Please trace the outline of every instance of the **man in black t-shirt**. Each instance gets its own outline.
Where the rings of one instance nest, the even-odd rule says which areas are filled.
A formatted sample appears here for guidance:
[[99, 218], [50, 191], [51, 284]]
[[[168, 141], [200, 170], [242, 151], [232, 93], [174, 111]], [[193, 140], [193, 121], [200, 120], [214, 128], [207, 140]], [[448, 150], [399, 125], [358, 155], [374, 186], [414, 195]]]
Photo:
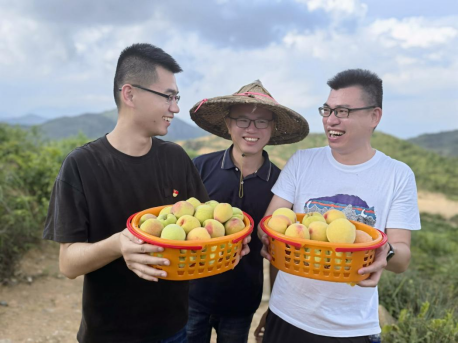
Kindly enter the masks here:
[[[270, 161], [267, 152], [262, 149], [268, 144], [273, 145], [297, 142], [305, 138], [309, 131], [308, 124], [302, 116], [292, 110], [277, 103], [259, 81], [255, 81], [232, 95], [203, 100], [195, 105], [190, 111], [192, 119], [202, 128], [218, 136], [231, 140], [233, 144], [226, 150], [203, 155], [193, 159], [211, 199], [238, 207], [252, 216], [256, 228], [263, 216], [273, 195], [271, 190], [281, 171]], [[192, 281], [190, 286], [189, 303], [189, 318], [187, 326], [188, 341], [193, 342], [210, 342], [212, 326], [217, 331], [217, 342], [247, 342], [251, 321], [261, 301], [263, 285], [263, 259], [260, 253], [262, 246], [260, 239], [253, 236], [250, 247], [252, 253], [242, 260], [234, 269], [223, 274]]]
[[[165, 135], [175, 113], [179, 112], [178, 104], [179, 96], [174, 74], [182, 71], [173, 58], [162, 50], [149, 44], [134, 44], [123, 51], [119, 57], [114, 82], [114, 95], [119, 114], [116, 128], [107, 135], [76, 149], [67, 156], [56, 179], [52, 193], [43, 238], [61, 243], [59, 261], [61, 272], [70, 279], [84, 275], [82, 322], [76, 339], [81, 342], [151, 342], [164, 341], [181, 342], [186, 341], [185, 325], [187, 321], [188, 303], [188, 282], [177, 282], [158, 279], [166, 273], [149, 265], [169, 265], [168, 259], [153, 257], [147, 253], [163, 251], [159, 246], [146, 244], [134, 237], [125, 227], [127, 218], [132, 214], [141, 210], [195, 197], [202, 201], [207, 201], [208, 197], [197, 171], [188, 156], [181, 147], [173, 143], [163, 141], [155, 137]], [[178, 196], [174, 197], [174, 190], [178, 190]], [[245, 245], [244, 253], [250, 251]]]

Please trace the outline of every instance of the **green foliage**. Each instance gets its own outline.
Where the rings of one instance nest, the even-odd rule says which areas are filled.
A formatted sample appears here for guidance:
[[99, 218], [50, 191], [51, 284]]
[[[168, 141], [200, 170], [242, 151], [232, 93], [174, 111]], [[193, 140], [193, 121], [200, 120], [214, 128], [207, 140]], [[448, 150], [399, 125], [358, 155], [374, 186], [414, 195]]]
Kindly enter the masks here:
[[456, 263], [458, 256], [458, 227], [452, 223], [437, 215], [421, 214], [422, 230], [412, 233], [412, 257], [410, 267], [405, 273], [397, 275], [389, 272], [384, 273], [379, 284], [380, 303], [398, 320], [395, 326], [384, 326], [382, 334], [383, 340], [389, 342], [456, 342], [458, 338], [458, 267]]
[[26, 131], [19, 128], [0, 124], [0, 281], [12, 275], [15, 267], [14, 263], [21, 253], [40, 238], [42, 232], [50, 194], [53, 184], [64, 158], [71, 150], [87, 141], [85, 137], [81, 136], [57, 142], [44, 142], [36, 130]]

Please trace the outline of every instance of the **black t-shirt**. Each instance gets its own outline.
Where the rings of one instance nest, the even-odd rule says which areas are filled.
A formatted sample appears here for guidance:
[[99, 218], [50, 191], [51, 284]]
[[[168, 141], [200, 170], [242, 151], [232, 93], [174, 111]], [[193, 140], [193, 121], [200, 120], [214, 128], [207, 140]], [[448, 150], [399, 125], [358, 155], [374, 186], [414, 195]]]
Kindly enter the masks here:
[[250, 253], [242, 258], [240, 262], [233, 270], [217, 275], [191, 281], [190, 292], [190, 306], [198, 307], [212, 314], [223, 315], [244, 315], [254, 313], [261, 302], [263, 286], [263, 259], [260, 253], [262, 245], [257, 235], [257, 226], [264, 215], [273, 195], [271, 190], [280, 173], [280, 169], [270, 161], [267, 152], [263, 151], [264, 162], [257, 172], [243, 178], [244, 193], [243, 198], [239, 197], [240, 170], [234, 165], [231, 156], [232, 145], [228, 150], [208, 154], [195, 158], [194, 162], [201, 176], [210, 198], [220, 202], [228, 203], [241, 209], [253, 217], [255, 227], [251, 236]]
[[[52, 193], [43, 238], [63, 243], [84, 242], [95, 243], [123, 230], [126, 226], [126, 219], [134, 213], [152, 207], [168, 204], [194, 197], [202, 201], [208, 200], [208, 196], [197, 171], [184, 150], [176, 144], [153, 138], [151, 150], [145, 156], [133, 157], [122, 153], [111, 146], [105, 136], [76, 149], [67, 156], [56, 179]], [[164, 339], [174, 334], [185, 326], [187, 319], [189, 282], [168, 281], [150, 282], [142, 279], [128, 269], [122, 257], [84, 276], [82, 320], [77, 338], [79, 342], [146, 342]], [[178, 190], [178, 197], [173, 197], [173, 190]]]

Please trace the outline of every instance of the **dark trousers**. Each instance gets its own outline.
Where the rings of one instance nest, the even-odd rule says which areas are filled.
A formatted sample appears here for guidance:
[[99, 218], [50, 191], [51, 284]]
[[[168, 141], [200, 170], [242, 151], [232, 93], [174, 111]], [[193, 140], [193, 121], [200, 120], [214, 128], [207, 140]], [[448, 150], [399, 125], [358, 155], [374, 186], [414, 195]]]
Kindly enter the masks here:
[[369, 336], [351, 337], [329, 337], [313, 334], [298, 328], [290, 324], [279, 317], [269, 309], [266, 321], [265, 332], [263, 338], [263, 343], [371, 343]]
[[210, 343], [212, 328], [215, 328], [218, 343], [247, 343], [249, 332], [253, 316], [253, 314], [249, 315], [235, 316], [221, 316], [209, 313], [197, 308], [190, 306], [189, 309], [189, 316], [186, 328], [188, 341], [190, 343]]
[[163, 340], [156, 342], [159, 343], [188, 343], [186, 335], [186, 328], [183, 328], [183, 329], [179, 331], [170, 337]]

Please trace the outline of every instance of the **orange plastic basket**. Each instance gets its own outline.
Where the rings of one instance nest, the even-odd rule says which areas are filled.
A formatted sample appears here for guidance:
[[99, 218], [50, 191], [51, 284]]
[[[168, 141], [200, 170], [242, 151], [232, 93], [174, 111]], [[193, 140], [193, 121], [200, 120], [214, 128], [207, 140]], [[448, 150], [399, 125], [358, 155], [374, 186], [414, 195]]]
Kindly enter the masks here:
[[165, 266], [153, 265], [154, 268], [167, 272], [167, 277], [159, 277], [166, 280], [188, 280], [206, 277], [222, 273], [232, 269], [239, 263], [242, 246], [242, 240], [252, 232], [254, 224], [251, 216], [244, 212], [244, 218], [245, 228], [241, 231], [234, 234], [212, 239], [206, 240], [184, 241], [164, 239], [151, 235], [140, 230], [138, 224], [143, 215], [149, 213], [157, 216], [162, 209], [171, 205], [167, 205], [158, 207], [147, 209], [132, 215], [127, 221], [127, 227], [132, 234], [146, 242], [155, 245], [163, 247], [164, 251], [157, 253], [151, 253], [152, 256], [167, 258], [170, 262], [170, 266]]
[[[387, 240], [386, 234], [370, 226], [355, 221], [351, 221], [357, 228], [367, 233], [373, 238], [373, 242], [352, 244], [341, 244], [311, 240], [294, 238], [289, 237], [274, 231], [268, 227], [267, 223], [271, 216], [266, 216], [260, 221], [261, 229], [267, 234], [269, 241], [269, 252], [272, 257], [271, 264], [280, 270], [298, 276], [333, 282], [344, 282], [354, 284], [368, 278], [370, 274], [358, 275], [358, 269], [371, 265], [374, 259], [375, 253], [375, 249], [385, 244]], [[300, 223], [305, 215], [297, 213], [297, 219]]]

